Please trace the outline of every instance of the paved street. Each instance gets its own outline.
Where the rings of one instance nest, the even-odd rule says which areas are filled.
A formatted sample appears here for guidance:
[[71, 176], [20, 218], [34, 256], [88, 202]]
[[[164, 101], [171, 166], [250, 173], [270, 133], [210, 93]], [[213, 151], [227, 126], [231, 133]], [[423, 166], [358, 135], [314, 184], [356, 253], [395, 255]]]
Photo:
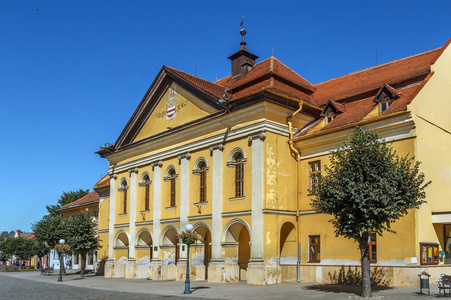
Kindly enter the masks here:
[[[179, 299], [183, 298], [198, 299], [330, 299], [359, 299], [360, 287], [343, 285], [326, 285], [285, 283], [274, 286], [249, 286], [243, 282], [234, 284], [212, 284], [205, 282], [195, 282], [191, 283], [192, 295], [183, 295], [184, 282], [117, 279], [106, 279], [100, 276], [89, 275], [83, 279], [73, 273], [63, 277], [63, 282], [57, 283], [57, 276], [43, 276], [36, 270], [35, 272], [0, 273], [0, 299], [24, 300], [43, 299], [98, 299], [106, 300], [125, 299], [129, 300], [136, 299]], [[374, 299], [438, 299], [438, 290], [436, 286], [431, 287], [431, 296], [420, 295], [418, 288], [390, 288], [380, 287], [373, 293]]]

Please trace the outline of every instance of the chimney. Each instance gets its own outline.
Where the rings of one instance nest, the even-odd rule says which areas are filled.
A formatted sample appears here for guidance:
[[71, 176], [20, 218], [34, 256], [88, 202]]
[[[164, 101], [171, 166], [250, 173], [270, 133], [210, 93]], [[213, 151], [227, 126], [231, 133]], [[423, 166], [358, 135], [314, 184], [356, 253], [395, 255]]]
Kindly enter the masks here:
[[246, 31], [244, 28], [241, 28], [240, 33], [242, 37], [241, 46], [239, 51], [232, 55], [228, 57], [231, 61], [232, 70], [231, 76], [233, 77], [231, 78], [242, 77], [249, 73], [252, 69], [255, 64], [255, 60], [259, 57], [247, 51], [245, 39]]

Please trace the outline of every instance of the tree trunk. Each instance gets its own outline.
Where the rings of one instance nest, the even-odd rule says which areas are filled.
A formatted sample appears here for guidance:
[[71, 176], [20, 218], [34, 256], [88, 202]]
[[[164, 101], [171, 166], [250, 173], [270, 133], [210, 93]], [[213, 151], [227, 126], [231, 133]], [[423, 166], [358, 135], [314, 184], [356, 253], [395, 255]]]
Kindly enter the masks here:
[[63, 253], [59, 253], [60, 268], [61, 270], [62, 275], [65, 276], [66, 274], [64, 266]]
[[19, 259], [19, 265], [18, 270], [21, 270], [22, 268], [22, 259]]
[[364, 298], [368, 298], [372, 297], [371, 281], [370, 266], [369, 256], [368, 233], [365, 233], [360, 237], [359, 244], [360, 249], [361, 253], [361, 260], [362, 282], [362, 295], [360, 295]]
[[80, 276], [83, 277], [84, 277], [85, 270], [86, 264], [86, 253], [81, 253], [81, 269]]

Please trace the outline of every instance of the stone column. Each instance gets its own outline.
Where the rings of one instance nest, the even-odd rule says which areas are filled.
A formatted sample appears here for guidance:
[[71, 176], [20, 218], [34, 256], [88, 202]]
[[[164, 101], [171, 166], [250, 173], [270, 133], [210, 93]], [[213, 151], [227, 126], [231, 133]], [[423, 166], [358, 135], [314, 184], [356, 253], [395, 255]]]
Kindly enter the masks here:
[[212, 176], [212, 231], [211, 235], [212, 241], [212, 257], [209, 264], [208, 271], [208, 282], [224, 282], [224, 270], [223, 272], [224, 262], [222, 256], [221, 236], [222, 234], [222, 214], [221, 216], [222, 209], [223, 187], [223, 152], [224, 148], [223, 143], [209, 147], [213, 157]]
[[162, 178], [161, 173], [161, 169], [163, 165], [163, 161], [159, 161], [151, 164], [154, 172], [153, 177], [154, 177], [153, 208], [153, 250], [152, 248], [153, 253], [152, 257], [150, 274], [149, 275], [151, 279], [161, 279], [161, 270], [160, 247], [159, 243], [161, 227], [160, 221], [161, 217], [161, 192], [162, 184], [161, 180]]
[[135, 246], [136, 225], [135, 224], [136, 220], [137, 184], [137, 178], [138, 168], [135, 168], [128, 170], [130, 175], [130, 191], [129, 226], [129, 255], [126, 268], [126, 272], [125, 277], [128, 278], [134, 278], [136, 274]]
[[263, 243], [263, 213], [264, 191], [264, 140], [266, 137], [265, 131], [261, 133], [249, 136], [248, 140], [252, 145], [252, 164], [251, 177], [252, 192], [251, 239], [251, 257], [248, 265], [247, 276], [247, 280], [248, 284], [253, 284], [260, 285], [265, 284], [264, 280], [265, 276], [264, 248]]
[[108, 258], [105, 265], [105, 277], [110, 278], [114, 276], [114, 264], [115, 260], [114, 255], [114, 229], [115, 217], [116, 195], [116, 184], [117, 174], [110, 174], [110, 189], [109, 212], [109, 223], [108, 228], [109, 232], [108, 237]]
[[[181, 166], [180, 175], [180, 231], [183, 231], [185, 227], [188, 223], [189, 205], [189, 179], [190, 173], [189, 166], [189, 162], [191, 155], [188, 151], [188, 153], [178, 156], [179, 161]], [[179, 241], [179, 261], [175, 263], [177, 263], [177, 273], [183, 274], [186, 273], [187, 247]], [[179, 278], [179, 276], [176, 277]]]

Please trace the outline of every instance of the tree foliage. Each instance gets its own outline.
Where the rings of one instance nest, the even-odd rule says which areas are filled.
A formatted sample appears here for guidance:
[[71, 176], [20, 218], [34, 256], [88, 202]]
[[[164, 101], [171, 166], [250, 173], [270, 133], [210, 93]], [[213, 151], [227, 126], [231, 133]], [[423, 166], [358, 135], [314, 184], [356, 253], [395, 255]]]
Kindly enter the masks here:
[[100, 248], [100, 240], [97, 234], [97, 223], [93, 217], [87, 213], [83, 212], [76, 215], [70, 216], [67, 221], [67, 243], [71, 246], [72, 251], [76, 251], [81, 254], [81, 275], [83, 278], [85, 269], [86, 255], [89, 251], [94, 250]]
[[336, 235], [343, 236], [357, 241], [361, 250], [363, 285], [369, 285], [369, 295], [365, 288], [362, 296], [367, 297], [371, 296], [371, 287], [365, 279], [369, 280], [368, 236], [373, 233], [381, 235], [383, 231], [392, 231], [391, 224], [406, 214], [409, 209], [417, 208], [423, 203], [426, 196], [425, 189], [431, 182], [425, 183], [425, 175], [419, 171], [420, 162], [415, 162], [413, 157], [399, 157], [393, 149], [384, 140], [380, 140], [374, 131], [366, 133], [359, 127], [355, 127], [354, 136], [349, 136], [347, 141], [331, 155], [330, 165], [325, 167], [326, 176], [319, 176], [318, 184], [311, 205], [317, 212], [332, 215], [331, 222], [334, 226]]
[[46, 206], [47, 211], [51, 214], [56, 214], [56, 210], [57, 210], [63, 206], [68, 204], [81, 198], [88, 194], [89, 194], [89, 189], [85, 190], [80, 189], [77, 191], [63, 192], [63, 193], [57, 201], [57, 205], [50, 205]]
[[61, 239], [67, 239], [67, 227], [65, 223], [67, 221], [61, 215], [55, 214], [54, 215], [50, 214], [45, 216], [39, 221], [33, 224], [32, 225], [32, 229], [38, 240], [44, 243], [49, 247], [53, 249], [57, 245]]

